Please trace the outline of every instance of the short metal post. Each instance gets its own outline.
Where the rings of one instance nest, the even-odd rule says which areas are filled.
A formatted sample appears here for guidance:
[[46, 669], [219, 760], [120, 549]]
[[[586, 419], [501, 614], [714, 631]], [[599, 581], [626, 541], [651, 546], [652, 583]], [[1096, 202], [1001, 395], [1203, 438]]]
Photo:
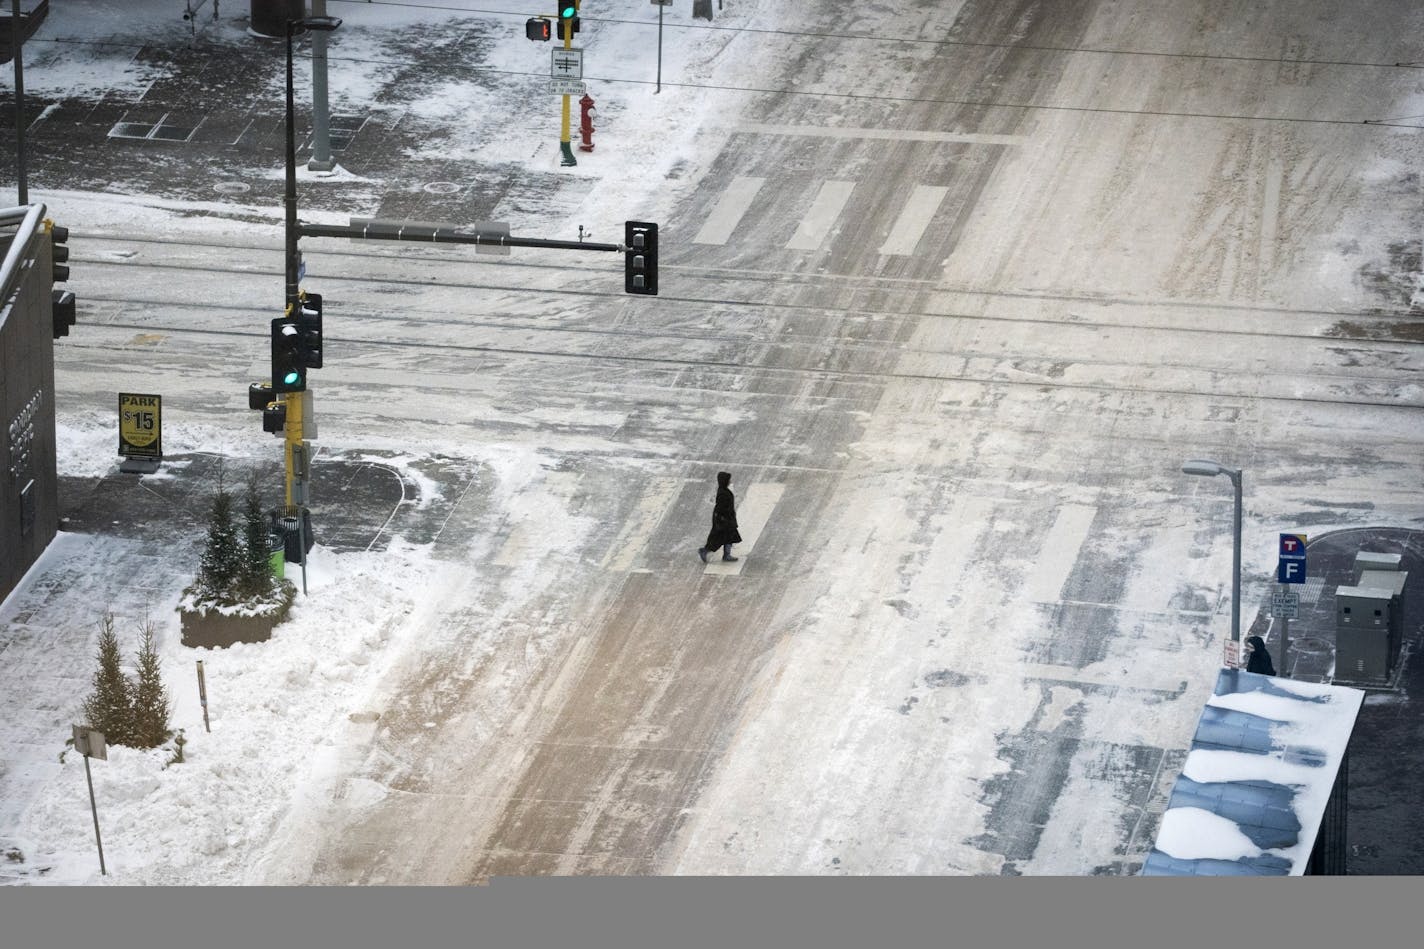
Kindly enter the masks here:
[[97, 817], [97, 810], [88, 755], [86, 751], [83, 757], [85, 762], [86, 778], [91, 799], [91, 807], [101, 870], [101, 875], [106, 875], [106, 871], [101, 841], [99, 823]]
[[205, 685], [204, 667], [202, 660], [197, 660], [196, 663], [199, 692], [205, 727], [205, 732], [210, 732], [208, 706]]

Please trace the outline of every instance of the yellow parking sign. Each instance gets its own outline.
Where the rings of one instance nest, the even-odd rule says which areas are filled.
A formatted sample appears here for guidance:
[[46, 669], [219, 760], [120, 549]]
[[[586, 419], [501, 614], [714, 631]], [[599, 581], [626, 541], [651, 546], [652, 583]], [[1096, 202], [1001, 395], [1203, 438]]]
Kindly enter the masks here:
[[161, 396], [148, 394], [133, 394], [119, 393], [119, 454], [131, 457], [161, 459]]

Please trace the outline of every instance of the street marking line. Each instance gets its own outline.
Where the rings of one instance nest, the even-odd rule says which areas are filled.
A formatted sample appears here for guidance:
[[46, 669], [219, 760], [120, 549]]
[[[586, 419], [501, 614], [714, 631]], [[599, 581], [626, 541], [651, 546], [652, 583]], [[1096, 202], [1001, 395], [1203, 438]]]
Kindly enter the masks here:
[[744, 540], [733, 547], [733, 554], [740, 559], [734, 563], [720, 562], [720, 552], [709, 551], [708, 562], [703, 574], [714, 575], [739, 575], [748, 555], [754, 548], [756, 541], [768, 522], [772, 512], [785, 490], [785, 484], [781, 482], [758, 482], [749, 486], [744, 499], [736, 508], [739, 532]]
[[540, 700], [540, 709], [548, 709], [551, 704], [560, 699], [566, 692], [570, 681], [577, 673], [580, 668], [581, 660], [589, 645], [589, 639], [588, 635], [582, 635], [578, 639], [563, 662], [561, 667], [554, 681], [548, 690]]
[[820, 247], [849, 199], [856, 182], [829, 180], [823, 183], [816, 197], [808, 208], [795, 233], [785, 246], [789, 249], [798, 250], [814, 250]]
[[600, 565], [602, 569], [623, 572], [631, 571], [637, 559], [650, 543], [653, 535], [682, 490], [685, 480], [680, 478], [659, 477], [651, 479], [630, 519], [624, 524], [618, 535], [611, 543]]
[[734, 127], [732, 131], [761, 134], [849, 139], [887, 140], [997, 145], [1016, 146], [1026, 141], [1026, 136], [945, 132], [924, 130], [906, 130], [846, 127], [781, 126], [756, 123], [746, 123]]
[[1053, 524], [1042, 542], [1038, 561], [1028, 580], [1027, 591], [1030, 600], [1042, 603], [1057, 602], [1077, 560], [1082, 546], [1086, 540], [1097, 511], [1095, 506], [1067, 504], [1061, 507]]
[[766, 180], [765, 178], [749, 177], [736, 177], [727, 188], [695, 237], [692, 242], [702, 244], [725, 244], [735, 230]]
[[912, 255], [948, 191], [948, 187], [923, 185], [917, 185], [891, 230], [885, 242], [878, 251], [883, 255]]

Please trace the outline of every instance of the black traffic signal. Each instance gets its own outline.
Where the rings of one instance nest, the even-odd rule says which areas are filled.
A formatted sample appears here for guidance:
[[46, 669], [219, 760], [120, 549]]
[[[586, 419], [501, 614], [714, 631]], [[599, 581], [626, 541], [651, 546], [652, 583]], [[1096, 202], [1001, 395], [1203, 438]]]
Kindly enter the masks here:
[[75, 295], [69, 291], [53, 290], [52, 295], [52, 326], [53, 338], [57, 339], [69, 335], [69, 328], [75, 325], [76, 319]]
[[580, 25], [578, 15], [578, 5], [577, 0], [558, 0], [558, 18], [559, 24], [556, 37], [561, 40], [569, 39], [574, 34], [580, 32]]
[[286, 403], [273, 401], [263, 407], [263, 431], [274, 434], [283, 434], [285, 430], [286, 412]]
[[67, 263], [69, 259], [69, 250], [65, 243], [68, 239], [70, 229], [55, 224], [51, 221], [46, 221], [47, 229], [49, 234], [51, 246], [52, 278], [53, 282], [60, 282], [69, 280], [70, 272]]
[[275, 400], [271, 382], [255, 382], [249, 384], [249, 410], [260, 410], [265, 409], [267, 405]]
[[[55, 224], [47, 219], [45, 223], [50, 243], [51, 261], [51, 283], [67, 281], [70, 275], [69, 262], [69, 250], [66, 244], [69, 234], [69, 229]], [[75, 295], [70, 291], [52, 290], [52, 334], [55, 339], [67, 336], [70, 328], [76, 324]]]
[[283, 434], [285, 429], [286, 405], [277, 399], [271, 382], [257, 382], [249, 384], [249, 409], [261, 410], [263, 414], [263, 431], [276, 434]]
[[271, 320], [271, 379], [273, 391], [277, 393], [300, 392], [306, 390], [306, 368], [303, 358], [304, 352], [297, 318], [293, 316], [284, 316]]
[[658, 252], [657, 243], [658, 224], [628, 220], [625, 224], [625, 292], [635, 294], [657, 295]]
[[552, 25], [548, 17], [537, 17], [526, 20], [526, 39], [540, 41], [547, 41], [551, 39], [552, 33]]
[[298, 314], [298, 327], [302, 348], [302, 364], [309, 369], [322, 369], [322, 295], [313, 293], [303, 293]]

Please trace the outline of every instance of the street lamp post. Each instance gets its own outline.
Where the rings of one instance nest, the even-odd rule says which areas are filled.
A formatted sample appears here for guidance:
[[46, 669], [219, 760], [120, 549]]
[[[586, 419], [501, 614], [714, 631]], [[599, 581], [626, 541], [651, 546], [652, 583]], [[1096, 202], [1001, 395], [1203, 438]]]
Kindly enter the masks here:
[[339, 27], [342, 21], [337, 17], [313, 16], [286, 21], [286, 101], [285, 210], [286, 304], [296, 307], [299, 295], [298, 230], [296, 196], [296, 178], [293, 55], [293, 38], [306, 30], [329, 32]]
[[1187, 474], [1211, 477], [1224, 474], [1230, 478], [1234, 488], [1233, 571], [1231, 631], [1232, 642], [1240, 643], [1241, 560], [1242, 540], [1242, 469], [1233, 469], [1210, 460], [1189, 460], [1183, 464], [1182, 471]]

